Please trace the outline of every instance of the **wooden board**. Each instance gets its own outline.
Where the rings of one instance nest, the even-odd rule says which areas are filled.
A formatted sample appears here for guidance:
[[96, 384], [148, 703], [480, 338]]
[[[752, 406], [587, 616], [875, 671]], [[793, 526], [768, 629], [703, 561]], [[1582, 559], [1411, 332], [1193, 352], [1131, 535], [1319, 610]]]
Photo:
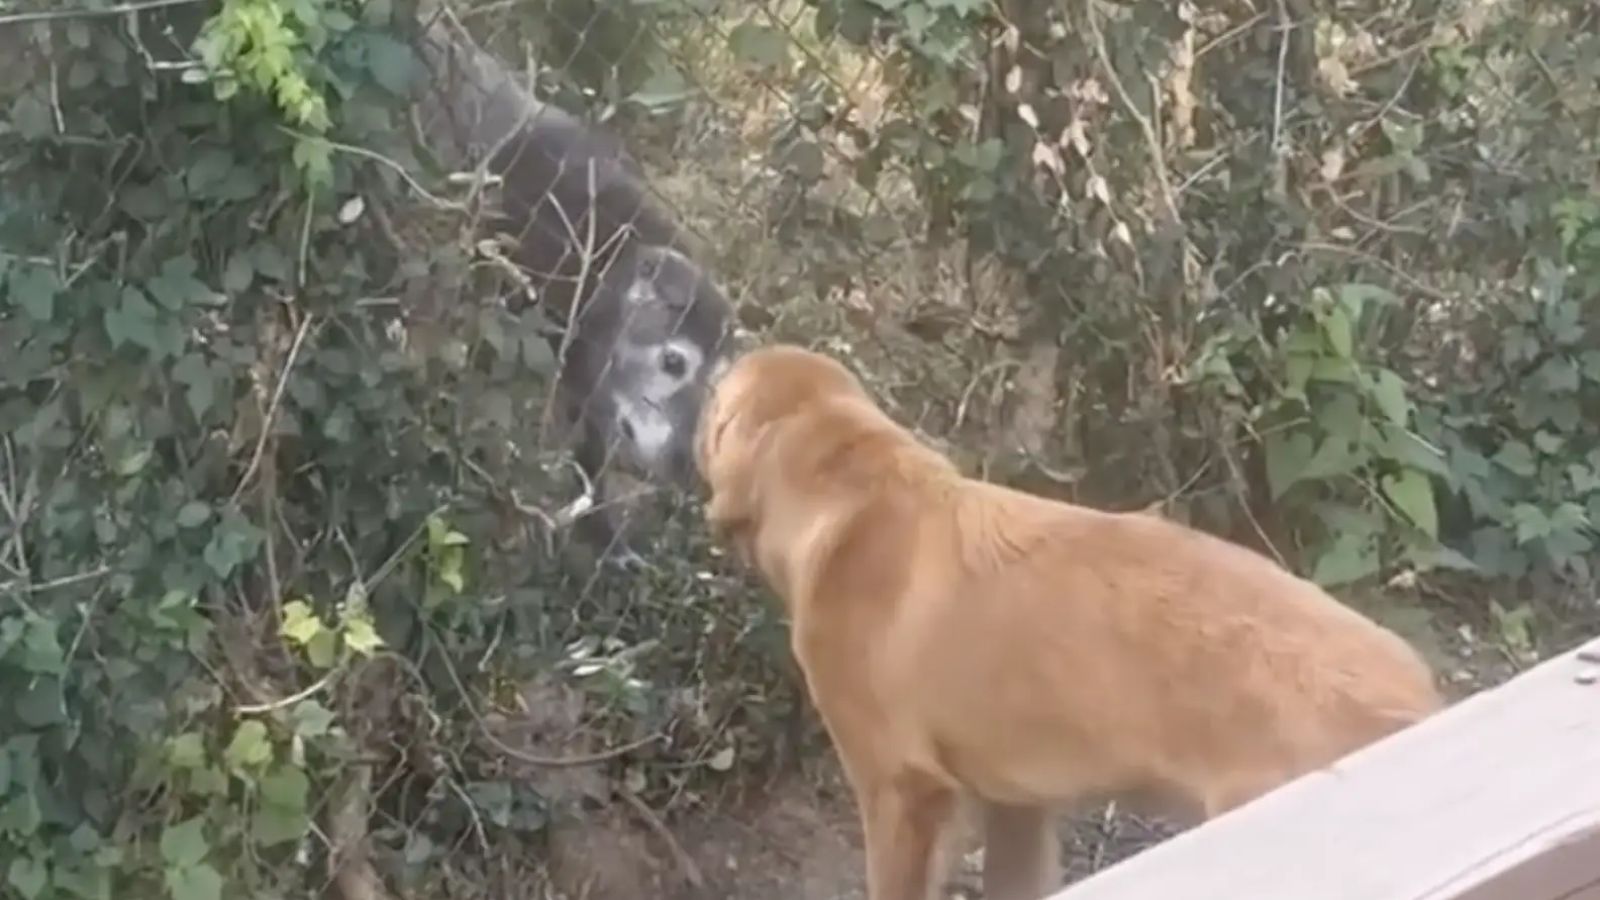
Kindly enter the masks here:
[[1328, 769], [1309, 774], [1204, 825], [1185, 832], [1055, 894], [1050, 900], [1600, 900], [1600, 640], [1546, 661], [1502, 685], [1481, 692], [1404, 731], [1355, 752]]

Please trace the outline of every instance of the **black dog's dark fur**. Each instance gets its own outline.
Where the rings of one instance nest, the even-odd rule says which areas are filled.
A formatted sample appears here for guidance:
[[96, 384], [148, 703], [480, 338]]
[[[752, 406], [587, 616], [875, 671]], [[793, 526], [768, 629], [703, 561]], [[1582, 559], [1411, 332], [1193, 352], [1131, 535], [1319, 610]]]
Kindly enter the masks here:
[[620, 443], [652, 480], [682, 487], [692, 483], [691, 445], [707, 376], [726, 353], [733, 319], [731, 303], [691, 257], [673, 218], [651, 201], [640, 166], [613, 137], [559, 109], [540, 102], [485, 53], [435, 27], [422, 47], [434, 68], [435, 84], [449, 80], [440, 115], [447, 123], [424, 131], [446, 132], [473, 165], [486, 157], [485, 168], [503, 181], [491, 227], [516, 239], [508, 258], [524, 272], [551, 319], [573, 327], [553, 342], [564, 349], [560, 374], [564, 412], [580, 428], [575, 460], [594, 486], [601, 508], [580, 519], [582, 533], [616, 558], [633, 556], [620, 539], [620, 518], [606, 499], [605, 480], [614, 447]]

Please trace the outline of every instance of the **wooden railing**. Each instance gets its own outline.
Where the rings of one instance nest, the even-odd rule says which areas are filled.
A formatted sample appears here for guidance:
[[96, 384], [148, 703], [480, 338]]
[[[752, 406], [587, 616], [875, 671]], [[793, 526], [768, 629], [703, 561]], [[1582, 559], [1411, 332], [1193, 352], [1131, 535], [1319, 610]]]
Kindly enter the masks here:
[[1600, 640], [1546, 661], [1502, 685], [1473, 695], [1427, 720], [1346, 757], [1330, 769], [1309, 774], [1204, 825], [1189, 830], [1055, 894], [1050, 900], [1600, 900]]

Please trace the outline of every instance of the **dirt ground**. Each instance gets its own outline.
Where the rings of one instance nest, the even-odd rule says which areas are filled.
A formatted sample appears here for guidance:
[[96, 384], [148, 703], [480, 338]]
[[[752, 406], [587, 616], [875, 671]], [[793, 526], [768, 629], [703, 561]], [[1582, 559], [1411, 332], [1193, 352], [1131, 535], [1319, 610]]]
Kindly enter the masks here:
[[[599, 817], [560, 831], [551, 847], [551, 897], [572, 900], [621, 900], [625, 898], [656, 897], [678, 900], [865, 900], [859, 824], [849, 792], [832, 760], [817, 760], [809, 772], [793, 774], [742, 799], [715, 804], [715, 810], [677, 818], [670, 824], [671, 844], [640, 815]], [[1063, 822], [1063, 861], [1069, 880], [1076, 880], [1157, 842], [1172, 830], [1127, 815], [1111, 816], [1102, 812]], [[981, 855], [970, 827], [950, 866], [944, 897], [978, 900]]]

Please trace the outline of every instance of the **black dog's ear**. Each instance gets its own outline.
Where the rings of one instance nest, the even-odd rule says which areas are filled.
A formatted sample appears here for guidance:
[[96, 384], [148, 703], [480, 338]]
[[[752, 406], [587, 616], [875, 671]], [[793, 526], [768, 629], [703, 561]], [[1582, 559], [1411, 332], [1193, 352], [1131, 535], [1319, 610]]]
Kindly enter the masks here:
[[655, 282], [661, 275], [668, 257], [673, 251], [666, 247], [646, 246], [640, 248], [636, 255], [634, 269], [635, 279], [644, 281]]
[[626, 279], [623, 294], [629, 305], [638, 306], [666, 302], [670, 303], [670, 292], [659, 277], [662, 267], [662, 260], [659, 248], [644, 246], [636, 246], [612, 263], [618, 276]]

